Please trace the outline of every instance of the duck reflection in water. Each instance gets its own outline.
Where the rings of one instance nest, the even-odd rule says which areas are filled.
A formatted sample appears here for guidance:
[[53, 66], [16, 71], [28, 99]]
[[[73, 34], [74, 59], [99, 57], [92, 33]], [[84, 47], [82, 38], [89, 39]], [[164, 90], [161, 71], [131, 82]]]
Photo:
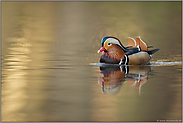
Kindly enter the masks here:
[[115, 94], [119, 92], [120, 88], [123, 83], [123, 82], [127, 81], [128, 83], [128, 87], [133, 87], [135, 86], [137, 91], [139, 94], [140, 96], [140, 90], [142, 85], [147, 82], [148, 77], [148, 73], [151, 71], [151, 67], [149, 66], [112, 66], [108, 65], [110, 66], [100, 66], [100, 72], [101, 70], [102, 77], [99, 77], [98, 82], [99, 85], [101, 85], [102, 91], [102, 93], [107, 94]]

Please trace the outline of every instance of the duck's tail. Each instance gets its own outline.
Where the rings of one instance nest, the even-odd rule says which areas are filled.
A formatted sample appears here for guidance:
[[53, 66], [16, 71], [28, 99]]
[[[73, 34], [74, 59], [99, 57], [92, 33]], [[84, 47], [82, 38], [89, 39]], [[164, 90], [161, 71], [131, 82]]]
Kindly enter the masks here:
[[158, 51], [160, 49], [152, 49], [154, 50], [150, 50], [149, 49], [148, 54], [151, 55]]

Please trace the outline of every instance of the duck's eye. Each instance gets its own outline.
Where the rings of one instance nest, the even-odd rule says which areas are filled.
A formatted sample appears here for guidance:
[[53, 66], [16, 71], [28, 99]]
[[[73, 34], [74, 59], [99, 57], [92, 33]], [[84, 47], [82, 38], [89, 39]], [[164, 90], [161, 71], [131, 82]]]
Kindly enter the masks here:
[[108, 43], [109, 47], [111, 44], [112, 43]]

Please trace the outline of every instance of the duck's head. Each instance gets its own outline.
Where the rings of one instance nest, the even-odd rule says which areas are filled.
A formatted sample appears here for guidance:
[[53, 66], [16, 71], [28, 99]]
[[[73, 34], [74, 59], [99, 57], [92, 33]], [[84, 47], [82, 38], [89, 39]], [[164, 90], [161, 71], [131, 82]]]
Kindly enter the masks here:
[[98, 50], [98, 54], [100, 52], [104, 52], [102, 51], [106, 52], [111, 50], [112, 48], [117, 46], [121, 48], [122, 49], [124, 50], [122, 51], [126, 51], [125, 47], [123, 46], [118, 38], [110, 36], [109, 36], [102, 38], [101, 43], [101, 48]]

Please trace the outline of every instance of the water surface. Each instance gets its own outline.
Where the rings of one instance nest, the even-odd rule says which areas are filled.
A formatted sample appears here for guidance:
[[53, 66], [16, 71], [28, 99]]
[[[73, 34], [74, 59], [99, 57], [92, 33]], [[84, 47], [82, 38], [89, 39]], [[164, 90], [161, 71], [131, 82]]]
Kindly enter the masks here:
[[[112, 121], [116, 121], [120, 122], [125, 121], [181, 121], [182, 117], [182, 95], [181, 91], [182, 87], [182, 48], [181, 17], [182, 2], [2, 2], [2, 11], [1, 72], [1, 115], [2, 121], [20, 122], [37, 121]], [[125, 47], [127, 43], [126, 37], [135, 37], [140, 35], [143, 40], [149, 45], [153, 45], [153, 48], [159, 48], [160, 50], [154, 54], [151, 60], [151, 65], [143, 66], [127, 66], [129, 67], [108, 66], [102, 67], [99, 63], [100, 54], [96, 53], [100, 46], [101, 38], [108, 35], [115, 36], [119, 38]]]

